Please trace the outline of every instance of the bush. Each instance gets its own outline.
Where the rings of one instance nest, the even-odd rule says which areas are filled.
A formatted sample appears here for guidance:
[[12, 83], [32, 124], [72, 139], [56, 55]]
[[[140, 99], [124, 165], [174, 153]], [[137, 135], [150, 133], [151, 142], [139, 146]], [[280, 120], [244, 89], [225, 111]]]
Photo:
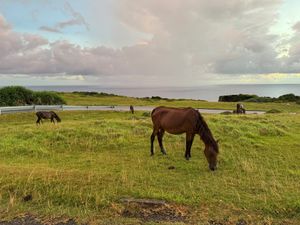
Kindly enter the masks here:
[[225, 115], [229, 115], [234, 114], [230, 111], [223, 111], [225, 112], [221, 112], [220, 114]]
[[267, 114], [271, 114], [279, 113], [283, 112], [277, 109], [273, 109], [266, 111]]
[[256, 98], [251, 98], [244, 101], [245, 102], [273, 102], [277, 99], [276, 98], [266, 97], [254, 97]]
[[150, 117], [151, 115], [151, 113], [149, 112], [143, 112], [142, 116], [145, 117]]
[[29, 105], [33, 103], [33, 91], [27, 89], [23, 87], [17, 86], [11, 86], [9, 87], [5, 87], [0, 89], [0, 106], [14, 106]]
[[61, 104], [65, 104], [65, 102], [57, 93], [53, 92], [34, 92], [30, 90], [23, 87], [17, 86], [12, 86], [8, 87], [5, 87], [0, 89], [0, 106], [19, 106], [37, 104], [48, 105]]
[[75, 91], [72, 93], [77, 94], [84, 96], [88, 96], [99, 97], [110, 97], [117, 96], [119, 95], [111, 94], [102, 92], [98, 93], [100, 92], [85, 92], [79, 91]]
[[300, 96], [297, 96], [293, 94], [289, 94], [283, 95], [277, 98], [265, 97], [260, 97], [256, 95], [238, 94], [240, 95], [229, 95], [219, 96], [219, 102], [299, 102], [300, 100]]
[[293, 94], [285, 94], [287, 95], [283, 95], [279, 97], [278, 96], [278, 100], [285, 102], [293, 102], [300, 101], [300, 96], [297, 96]]
[[57, 105], [66, 104], [66, 103], [58, 94], [54, 92], [49, 92], [44, 91], [40, 92], [35, 92], [33, 93], [34, 99], [34, 104], [39, 105]]
[[245, 101], [252, 98], [256, 98], [259, 96], [255, 95], [241, 94], [237, 95], [229, 95], [219, 96], [219, 102], [234, 102]]
[[152, 96], [151, 99], [156, 100], [162, 100], [163, 98], [159, 96]]

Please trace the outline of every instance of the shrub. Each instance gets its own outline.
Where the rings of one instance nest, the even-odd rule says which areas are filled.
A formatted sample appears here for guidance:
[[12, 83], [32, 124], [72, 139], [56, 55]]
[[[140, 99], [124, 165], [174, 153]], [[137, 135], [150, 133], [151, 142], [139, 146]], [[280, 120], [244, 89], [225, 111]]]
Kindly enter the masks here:
[[244, 101], [245, 102], [273, 102], [277, 99], [276, 98], [266, 97], [253, 97], [255, 98], [251, 98]]
[[84, 96], [88, 96], [101, 97], [108, 97], [117, 96], [119, 95], [111, 94], [102, 92], [98, 93], [100, 92], [87, 92], [75, 91], [72, 93], [77, 94]]
[[23, 87], [17, 86], [8, 86], [10, 87], [5, 87], [0, 89], [0, 106], [14, 106], [29, 105], [33, 103], [33, 91], [27, 89]]
[[143, 112], [142, 116], [145, 117], [150, 117], [151, 113], [149, 112]]
[[65, 102], [57, 93], [53, 92], [34, 92], [30, 90], [23, 87], [17, 86], [8, 86], [10, 87], [5, 87], [0, 89], [0, 106], [17, 106], [28, 105], [37, 104], [48, 105], [61, 104], [65, 104]]
[[152, 96], [151, 99], [156, 100], [161, 100], [164, 99], [159, 96]]
[[293, 94], [285, 94], [287, 95], [283, 95], [279, 97], [278, 96], [278, 100], [285, 102], [295, 102], [299, 100], [300, 102], [300, 96], [297, 96]]
[[229, 95], [219, 96], [219, 102], [235, 102], [244, 101], [248, 99], [255, 98], [259, 97], [256, 95], [240, 94], [238, 95]]
[[43, 91], [39, 92], [35, 92], [33, 93], [34, 99], [34, 104], [39, 105], [55, 105], [66, 104], [66, 103], [57, 93], [53, 92], [50, 92]]
[[277, 109], [273, 109], [266, 111], [266, 113], [271, 114], [277, 113], [281, 113], [281, 111]]
[[225, 112], [221, 112], [220, 114], [225, 115], [229, 115], [234, 114], [230, 111], [223, 111]]
[[256, 95], [240, 94], [238, 95], [229, 95], [219, 96], [219, 102], [296, 102], [300, 101], [300, 96], [297, 96], [293, 94], [289, 94], [283, 95], [277, 98], [265, 97], [260, 97]]

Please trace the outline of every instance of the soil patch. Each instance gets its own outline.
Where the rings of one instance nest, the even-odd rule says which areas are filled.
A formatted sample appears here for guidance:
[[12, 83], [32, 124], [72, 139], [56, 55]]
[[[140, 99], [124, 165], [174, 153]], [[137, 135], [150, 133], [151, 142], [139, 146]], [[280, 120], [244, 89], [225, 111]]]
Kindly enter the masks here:
[[154, 221], [158, 222], [158, 221], [181, 222], [185, 222], [187, 218], [188, 212], [186, 208], [182, 206], [177, 206], [173, 204], [166, 203], [165, 201], [148, 199], [123, 199], [120, 201], [124, 204], [124, 208], [120, 215], [125, 217], [136, 218], [140, 219], [143, 221]]
[[50, 221], [44, 222], [41, 220], [31, 215], [25, 215], [16, 218], [10, 221], [0, 221], [0, 225], [79, 225], [75, 220], [71, 219], [66, 220], [58, 222], [59, 221], [53, 222], [55, 221]]

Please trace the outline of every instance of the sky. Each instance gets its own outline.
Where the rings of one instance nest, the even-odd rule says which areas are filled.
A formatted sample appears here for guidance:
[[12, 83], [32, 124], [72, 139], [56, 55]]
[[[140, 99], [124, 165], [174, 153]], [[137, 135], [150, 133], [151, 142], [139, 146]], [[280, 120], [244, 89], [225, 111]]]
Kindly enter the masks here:
[[142, 87], [143, 86], [192, 86], [214, 84], [261, 84], [300, 83], [300, 1], [296, 0], [169, 0], [29, 0], [0, 0], [0, 86], [11, 85], [85, 85]]

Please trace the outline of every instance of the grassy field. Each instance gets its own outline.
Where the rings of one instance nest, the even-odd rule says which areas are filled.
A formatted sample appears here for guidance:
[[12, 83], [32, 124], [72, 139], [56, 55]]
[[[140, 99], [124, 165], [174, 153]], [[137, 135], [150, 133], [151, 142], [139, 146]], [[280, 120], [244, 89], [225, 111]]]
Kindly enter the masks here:
[[[198, 100], [190, 100], [184, 99], [180, 100], [176, 99], [161, 100], [151, 99], [146, 99], [130, 97], [120, 96], [89, 96], [76, 93], [60, 93], [60, 96], [66, 101], [68, 105], [115, 105], [154, 106], [164, 105], [165, 106], [188, 107], [200, 108], [213, 109], [225, 109], [232, 110], [236, 108], [236, 102], [210, 102]], [[285, 112], [300, 112], [300, 104], [292, 103], [257, 103], [247, 102], [243, 104], [245, 105], [247, 110], [258, 110], [267, 111], [272, 109], [276, 109]]]
[[[45, 122], [40, 126], [35, 126], [35, 117], [33, 113], [29, 113], [0, 116], [0, 214], [2, 218], [9, 218], [28, 212], [41, 217], [75, 217], [78, 221], [93, 224], [141, 224], [139, 216], [126, 216], [126, 206], [119, 201], [123, 198], [145, 198], [166, 200], [185, 217], [184, 221], [171, 222], [163, 221], [157, 223], [164, 224], [235, 224], [239, 221], [245, 221], [252, 224], [300, 224], [300, 114], [248, 115], [244, 116], [230, 115], [204, 115], [215, 137], [220, 140], [219, 170], [210, 173], [203, 151], [203, 143], [197, 137], [192, 148], [192, 157], [190, 161], [184, 160], [185, 136], [166, 135], [164, 140], [168, 156], [161, 155], [156, 141], [156, 155], [150, 158], [149, 140], [152, 129], [150, 117], [140, 112], [134, 115], [118, 112], [60, 112], [62, 123], [55, 125]], [[24, 202], [22, 198], [27, 195], [32, 195], [32, 201]], [[152, 219], [143, 221], [143, 224], [156, 224]], [[69, 104], [84, 104], [76, 101]], [[200, 106], [202, 102], [194, 102]], [[169, 170], [170, 165], [175, 169]]]

